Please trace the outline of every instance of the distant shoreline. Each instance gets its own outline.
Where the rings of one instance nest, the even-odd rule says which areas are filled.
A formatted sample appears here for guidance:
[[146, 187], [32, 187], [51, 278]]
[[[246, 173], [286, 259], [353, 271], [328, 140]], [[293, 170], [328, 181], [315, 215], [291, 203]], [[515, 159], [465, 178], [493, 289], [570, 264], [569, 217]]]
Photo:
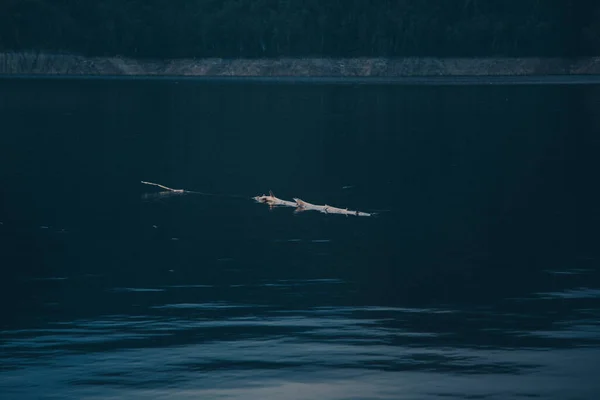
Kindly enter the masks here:
[[0, 75], [91, 75], [132, 76], [183, 76], [216, 77], [376, 77], [384, 78], [405, 77], [461, 76], [531, 76], [554, 75], [593, 75], [600, 74], [600, 57], [590, 57], [574, 59], [556, 58], [425, 58], [421, 57], [401, 58], [292, 58], [266, 59], [193, 59], [147, 60], [117, 57], [86, 57], [74, 55], [37, 52], [16, 52], [12, 53], [0, 53]]

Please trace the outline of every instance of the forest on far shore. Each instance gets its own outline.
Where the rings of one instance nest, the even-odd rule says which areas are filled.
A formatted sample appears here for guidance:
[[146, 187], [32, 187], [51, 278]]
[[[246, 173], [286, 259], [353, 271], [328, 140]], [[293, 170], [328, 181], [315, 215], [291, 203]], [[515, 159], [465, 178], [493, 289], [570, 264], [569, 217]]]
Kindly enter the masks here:
[[0, 51], [33, 50], [94, 56], [119, 56], [145, 58], [219, 57], [223, 58], [298, 57], [392, 57], [415, 56], [450, 57], [573, 57], [600, 54], [600, 1], [588, 0], [182, 0], [97, 0], [85, 2], [80, 0], [3, 0], [0, 5]]

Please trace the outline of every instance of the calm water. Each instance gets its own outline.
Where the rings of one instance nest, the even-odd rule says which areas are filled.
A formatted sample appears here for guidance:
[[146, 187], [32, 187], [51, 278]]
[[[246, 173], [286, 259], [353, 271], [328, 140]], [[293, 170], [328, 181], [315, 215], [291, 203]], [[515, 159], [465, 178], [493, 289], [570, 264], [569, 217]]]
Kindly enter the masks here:
[[[599, 171], [600, 86], [586, 85], [425, 85], [311, 84], [174, 80], [22, 80], [0, 80], [0, 399], [124, 398], [225, 399], [527, 399], [596, 399], [600, 390], [596, 369], [600, 358]], [[272, 189], [278, 197], [380, 212], [377, 218], [354, 218], [267, 208], [248, 199]], [[151, 196], [155, 188], [140, 184], [142, 180], [219, 195]]]

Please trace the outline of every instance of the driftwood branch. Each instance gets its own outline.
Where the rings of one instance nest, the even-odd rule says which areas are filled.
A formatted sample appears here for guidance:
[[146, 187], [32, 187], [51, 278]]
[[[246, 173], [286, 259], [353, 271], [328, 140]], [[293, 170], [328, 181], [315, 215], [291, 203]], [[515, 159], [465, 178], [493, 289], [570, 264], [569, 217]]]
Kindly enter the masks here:
[[156, 183], [141, 181], [142, 184], [144, 184], [159, 187], [166, 190], [170, 192], [179, 193], [186, 193], [186, 191], [182, 189], [175, 189]]
[[[260, 203], [267, 204], [270, 208], [279, 207], [289, 207], [296, 208], [295, 212], [312, 211], [316, 211], [327, 214], [337, 214], [349, 216], [373, 216], [373, 213], [369, 213], [339, 208], [327, 205], [317, 205], [309, 203], [295, 197], [292, 201], [284, 200], [276, 197], [271, 190], [268, 195], [264, 195], [252, 197], [252, 199]], [[154, 194], [144, 195], [144, 198], [159, 197], [164, 197], [175, 194], [183, 194], [187, 193], [218, 196], [223, 196], [208, 193], [189, 191], [182, 189], [175, 189], [156, 183], [144, 181], [141, 181], [142, 184], [158, 187], [165, 190], [165, 191]], [[231, 195], [229, 197], [234, 197], [238, 198], [243, 196]]]

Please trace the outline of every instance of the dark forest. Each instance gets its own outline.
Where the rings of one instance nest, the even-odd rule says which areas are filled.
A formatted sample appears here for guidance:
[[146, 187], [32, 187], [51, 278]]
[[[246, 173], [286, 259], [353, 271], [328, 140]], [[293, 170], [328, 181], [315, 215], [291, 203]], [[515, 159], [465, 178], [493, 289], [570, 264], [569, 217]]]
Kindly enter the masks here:
[[600, 2], [583, 0], [277, 0], [98, 0], [85, 2], [80, 0], [2, 0], [0, 7], [0, 51], [34, 50], [95, 56], [121, 56], [145, 58], [207, 57], [391, 57], [414, 56], [458, 57], [515, 56], [545, 56], [568, 57], [600, 54]]

